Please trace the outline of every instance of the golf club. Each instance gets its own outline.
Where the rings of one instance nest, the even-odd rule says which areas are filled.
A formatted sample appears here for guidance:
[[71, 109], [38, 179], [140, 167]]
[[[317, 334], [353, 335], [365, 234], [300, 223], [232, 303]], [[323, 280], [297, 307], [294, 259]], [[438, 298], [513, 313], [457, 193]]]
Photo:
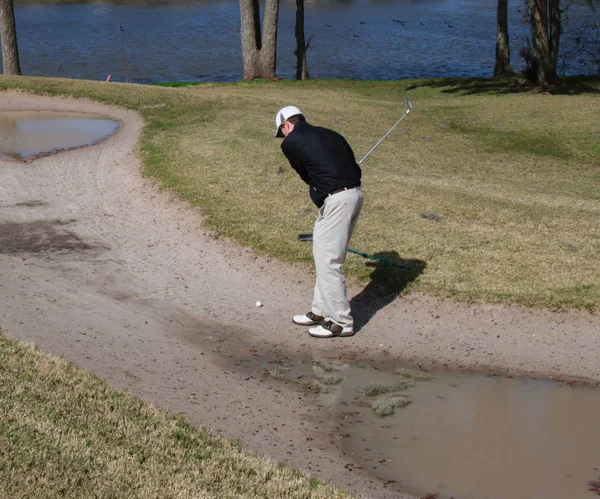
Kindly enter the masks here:
[[409, 113], [412, 109], [412, 104], [408, 97], [405, 101], [408, 108], [402, 116], [388, 131], [367, 153], [358, 163], [360, 165], [379, 145]]
[[[379, 257], [365, 253], [361, 251], [350, 248], [349, 247], [347, 251], [361, 256], [370, 259], [388, 264], [397, 267], [407, 270], [411, 270], [410, 266], [397, 263], [390, 260]], [[312, 241], [313, 236], [310, 232], [306, 234], [299, 234], [298, 240], [302, 242], [308, 241]]]
[[[412, 104], [408, 97], [405, 101], [408, 107], [404, 114], [401, 117], [387, 132], [367, 153], [358, 163], [360, 165], [381, 143], [394, 129], [412, 110]], [[361, 251], [348, 248], [348, 252], [351, 252], [367, 258], [379, 261], [402, 268], [409, 269], [410, 267], [398, 264], [398, 263], [368, 254]], [[298, 239], [300, 241], [312, 241], [314, 235], [310, 234], [299, 234]]]

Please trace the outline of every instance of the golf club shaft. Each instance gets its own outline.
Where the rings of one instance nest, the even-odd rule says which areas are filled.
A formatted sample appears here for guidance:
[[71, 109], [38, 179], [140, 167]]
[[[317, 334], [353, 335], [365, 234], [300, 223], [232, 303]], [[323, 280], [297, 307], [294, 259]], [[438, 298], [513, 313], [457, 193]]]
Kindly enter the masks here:
[[359, 166], [380, 144], [394, 129], [406, 116], [411, 110], [412, 106], [409, 100], [406, 100], [408, 108], [402, 116], [388, 131], [367, 153], [358, 163]]
[[[349, 247], [347, 251], [358, 255], [366, 258], [382, 262], [390, 265], [409, 270], [410, 266], [400, 264], [387, 259], [383, 258], [350, 248]], [[299, 234], [298, 240], [304, 242], [308, 241], [312, 241], [312, 234]]]

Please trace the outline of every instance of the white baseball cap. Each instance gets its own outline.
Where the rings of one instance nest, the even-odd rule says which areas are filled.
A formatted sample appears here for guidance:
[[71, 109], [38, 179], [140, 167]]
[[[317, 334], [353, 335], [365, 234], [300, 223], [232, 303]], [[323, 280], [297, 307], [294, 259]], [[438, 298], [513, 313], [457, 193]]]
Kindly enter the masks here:
[[293, 106], [286, 106], [277, 112], [276, 117], [276, 123], [277, 127], [275, 133], [275, 137], [284, 137], [280, 129], [281, 126], [284, 121], [293, 116], [303, 114], [297, 107]]

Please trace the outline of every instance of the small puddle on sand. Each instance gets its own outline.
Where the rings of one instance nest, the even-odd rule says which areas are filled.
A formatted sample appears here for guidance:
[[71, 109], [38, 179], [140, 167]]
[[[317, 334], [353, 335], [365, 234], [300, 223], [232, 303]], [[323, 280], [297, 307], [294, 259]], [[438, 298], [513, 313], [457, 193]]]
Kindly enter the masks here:
[[[262, 366], [268, 376], [301, 384], [307, 390], [317, 393], [321, 406], [337, 415], [332, 436], [355, 461], [349, 468], [358, 466], [383, 480], [387, 487], [397, 488], [424, 497], [443, 499], [592, 499], [600, 485], [600, 433], [598, 429], [600, 410], [600, 389], [546, 380], [511, 378], [481, 374], [443, 372], [426, 373], [432, 380], [418, 379], [425, 373], [401, 368], [377, 369], [324, 360], [293, 364], [283, 357], [280, 362]], [[383, 417], [376, 416], [373, 408], [394, 414]]]
[[119, 127], [119, 123], [102, 116], [78, 113], [23, 111], [21, 112], [0, 112], [0, 154], [23, 160], [43, 154], [94, 144], [114, 133]]

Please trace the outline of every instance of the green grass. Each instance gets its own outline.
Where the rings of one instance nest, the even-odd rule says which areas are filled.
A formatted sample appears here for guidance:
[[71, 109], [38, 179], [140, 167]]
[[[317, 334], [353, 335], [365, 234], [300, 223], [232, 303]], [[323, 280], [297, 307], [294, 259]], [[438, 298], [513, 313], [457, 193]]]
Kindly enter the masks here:
[[399, 367], [393, 372], [396, 374], [408, 379], [415, 381], [431, 381], [435, 379], [433, 377], [426, 374], [415, 372], [406, 368]]
[[285, 367], [278, 366], [271, 369], [268, 369], [265, 373], [266, 376], [272, 378], [282, 380], [287, 380], [287, 376], [289, 372], [290, 369]]
[[396, 392], [404, 391], [415, 386], [414, 381], [410, 380], [391, 383], [379, 381], [373, 381], [361, 386], [357, 390], [358, 393], [367, 397], [373, 397], [384, 394]]
[[210, 434], [203, 429], [197, 429], [180, 417], [155, 408], [151, 405], [125, 393], [111, 390], [106, 383], [66, 361], [40, 353], [33, 346], [8, 339], [0, 333], [0, 497], [43, 497], [47, 498], [116, 497], [141, 498], [155, 497], [206, 498], [272, 497], [299, 498], [338, 498], [351, 497], [346, 492], [274, 462], [257, 457], [228, 440]]
[[394, 414], [397, 408], [402, 408], [406, 407], [412, 403], [412, 401], [402, 396], [390, 396], [388, 395], [373, 401], [370, 405], [372, 409], [377, 416], [382, 417], [390, 416]]
[[320, 377], [319, 376], [319, 380], [322, 384], [327, 385], [336, 385], [340, 384], [343, 380], [343, 377], [339, 375], [335, 374], [326, 374]]
[[[275, 111], [286, 104], [297, 104], [311, 122], [341, 131], [360, 159], [405, 111], [404, 98], [410, 97], [415, 109], [362, 165], [365, 205], [350, 247], [413, 267], [407, 272], [349, 254], [344, 270], [351, 279], [380, 284], [384, 291], [399, 293], [424, 292], [468, 302], [480, 301], [560, 308], [597, 308], [600, 301], [600, 125], [597, 115], [600, 107], [600, 78], [572, 78], [551, 94], [521, 87], [516, 80], [455, 79], [411, 81], [340, 81], [208, 83], [174, 88], [54, 79], [1, 77], [0, 89], [17, 88], [32, 92], [90, 98], [132, 109], [164, 103], [163, 107], [139, 110], [146, 123], [139, 145], [144, 174], [151, 175], [202, 211], [206, 226], [260, 252], [288, 261], [312, 265], [311, 245], [298, 243], [296, 234], [311, 232], [316, 214], [304, 184], [290, 168], [280, 150], [280, 141], [272, 138]], [[428, 213], [439, 214], [438, 221], [421, 215]]]

